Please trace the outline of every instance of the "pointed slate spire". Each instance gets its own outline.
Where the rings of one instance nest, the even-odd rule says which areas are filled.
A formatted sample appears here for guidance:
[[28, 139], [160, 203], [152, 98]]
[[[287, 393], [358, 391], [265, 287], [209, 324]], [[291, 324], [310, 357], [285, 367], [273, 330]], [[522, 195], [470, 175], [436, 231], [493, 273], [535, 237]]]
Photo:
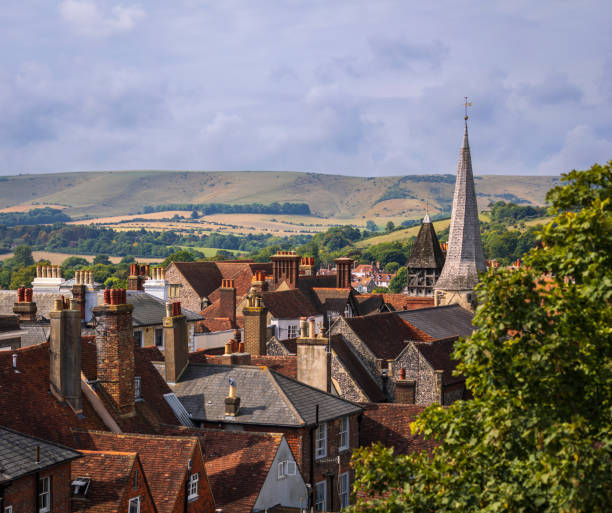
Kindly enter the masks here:
[[467, 121], [466, 121], [462, 148], [461, 149], [453, 201], [448, 248], [444, 267], [435, 287], [436, 290], [449, 291], [471, 291], [478, 282], [478, 273], [486, 270], [482, 247], [474, 182], [468, 136]]
[[420, 269], [437, 269], [439, 274], [444, 264], [445, 259], [438, 240], [435, 230], [427, 213], [424, 218], [409, 258], [406, 264], [407, 268]]

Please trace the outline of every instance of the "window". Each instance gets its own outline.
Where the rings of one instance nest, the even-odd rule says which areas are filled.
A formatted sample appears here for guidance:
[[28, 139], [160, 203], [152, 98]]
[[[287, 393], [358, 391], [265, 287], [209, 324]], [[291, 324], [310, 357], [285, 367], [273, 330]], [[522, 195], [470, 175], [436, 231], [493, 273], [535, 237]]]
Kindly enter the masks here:
[[39, 480], [39, 493], [38, 497], [39, 505], [39, 513], [45, 513], [50, 511], [51, 507], [51, 477], [45, 477], [40, 479]]
[[347, 303], [344, 310], [344, 317], [349, 318], [353, 316], [352, 313], [352, 309], [350, 305], [351, 304], [347, 302]]
[[340, 420], [339, 444], [339, 450], [347, 450], [349, 447], [349, 417], [342, 417]]
[[192, 500], [198, 498], [198, 493], [199, 473], [191, 474], [190, 475], [188, 483], [188, 500]]
[[283, 479], [288, 476], [292, 476], [296, 475], [296, 465], [295, 461], [290, 460], [286, 460], [278, 463], [278, 480]]
[[178, 298], [179, 296], [179, 292], [181, 285], [179, 284], [170, 284], [168, 287], [168, 297], [171, 298]]
[[135, 399], [137, 399], [141, 398], [141, 377], [137, 376], [134, 379], [134, 395]]
[[133, 335], [136, 343], [139, 347], [143, 347], [143, 332], [141, 331], [134, 331]]
[[156, 328], [155, 331], [155, 345], [158, 347], [163, 347], [163, 328]]
[[296, 325], [289, 325], [287, 329], [288, 329], [288, 338], [297, 338], [298, 334], [298, 326]]
[[327, 485], [326, 480], [315, 484], [315, 511], [327, 511], [326, 503], [327, 493]]
[[133, 498], [132, 497], [129, 501], [129, 509], [128, 513], [140, 513], [140, 496]]
[[326, 456], [327, 456], [327, 424], [322, 422], [317, 428], [315, 432], [316, 448], [315, 455], [317, 460]]
[[4, 513], [13, 513], [13, 509], [12, 505], [10, 506], [6, 506], [4, 509]]
[[340, 505], [341, 508], [347, 507], [349, 505], [350, 485], [349, 473], [347, 472], [340, 475], [339, 479], [340, 481], [339, 485], [340, 485], [339, 495]]

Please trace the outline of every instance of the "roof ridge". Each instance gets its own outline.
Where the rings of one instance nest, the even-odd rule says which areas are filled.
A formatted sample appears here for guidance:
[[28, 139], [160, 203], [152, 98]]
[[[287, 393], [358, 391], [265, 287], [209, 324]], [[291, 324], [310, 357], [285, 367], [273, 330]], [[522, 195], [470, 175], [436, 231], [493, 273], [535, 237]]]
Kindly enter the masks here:
[[281, 375], [273, 371], [266, 367], [265, 366], [265, 370], [268, 374], [270, 379], [274, 384], [282, 396], [290, 406], [293, 412], [301, 422], [304, 426], [306, 423], [305, 419], [301, 415], [294, 404], [282, 388], [278, 382], [277, 377]]
[[79, 449], [79, 452], [86, 454], [105, 454], [125, 456], [135, 457], [139, 456], [137, 451], [125, 451], [103, 450], [95, 450]]
[[49, 445], [66, 450], [78, 453], [79, 451], [75, 449], [59, 443], [41, 438], [33, 435], [15, 430], [6, 426], [0, 426], [0, 430], [5, 430], [20, 436], [45, 443], [45, 444]]
[[159, 438], [166, 439], [173, 439], [179, 441], [188, 441], [193, 443], [197, 442], [195, 441], [193, 436], [188, 436], [182, 437], [169, 435], [153, 434], [129, 433], [115, 433], [107, 431], [93, 430], [83, 430], [71, 428], [73, 432], [77, 432], [90, 434], [101, 435], [105, 435], [119, 439], [121, 438], [136, 437], [150, 439], [155, 439]]

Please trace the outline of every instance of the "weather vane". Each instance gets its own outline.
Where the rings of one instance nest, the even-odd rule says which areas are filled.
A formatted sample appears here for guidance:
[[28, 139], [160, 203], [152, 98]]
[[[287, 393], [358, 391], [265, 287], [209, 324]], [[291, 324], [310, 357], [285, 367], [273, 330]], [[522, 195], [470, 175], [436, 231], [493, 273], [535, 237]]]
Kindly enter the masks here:
[[464, 105], [465, 109], [465, 113], [464, 120], [467, 121], [468, 119], [468, 113], [467, 109], [472, 106], [472, 102], [470, 101], [468, 101], [468, 96], [464, 97], [465, 101]]

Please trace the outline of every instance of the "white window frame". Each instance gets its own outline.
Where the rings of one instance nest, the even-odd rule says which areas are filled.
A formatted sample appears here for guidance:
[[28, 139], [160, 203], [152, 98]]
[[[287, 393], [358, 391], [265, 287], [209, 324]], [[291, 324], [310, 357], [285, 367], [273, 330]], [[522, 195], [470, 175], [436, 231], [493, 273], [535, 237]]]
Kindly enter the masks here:
[[51, 480], [50, 475], [39, 479], [38, 507], [38, 513], [48, 513], [51, 509]]
[[327, 456], [327, 423], [324, 422], [319, 425], [315, 431], [315, 459], [320, 459]]
[[139, 400], [142, 396], [142, 378], [139, 376], [135, 376], [134, 379], [134, 398]]
[[347, 303], [344, 310], [344, 317], [347, 318], [351, 318], [353, 315], [352, 309], [350, 304], [348, 301]]
[[199, 481], [199, 473], [194, 473], [189, 475], [188, 490], [188, 500], [193, 500], [199, 497], [198, 491]]
[[350, 496], [350, 476], [348, 471], [344, 473], [340, 474], [339, 478], [340, 482], [339, 498], [340, 502], [340, 507], [341, 509], [345, 507], [349, 506]]
[[[128, 513], [140, 513], [140, 510], [141, 500], [140, 496], [139, 496], [129, 499], [128, 509]], [[135, 505], [136, 509], [135, 511], [131, 510], [133, 505]]]
[[4, 507], [4, 513], [13, 513], [13, 506], [11, 505]]
[[289, 476], [296, 476], [296, 465], [295, 461], [291, 460], [285, 460], [278, 463], [277, 470], [277, 479], [280, 480], [284, 479]]
[[[316, 511], [320, 511], [327, 512], [327, 505], [326, 507], [327, 500], [327, 481], [322, 481], [315, 484], [315, 493], [314, 506]], [[322, 491], [322, 498], [320, 494], [321, 489]]]
[[287, 326], [287, 338], [291, 339], [292, 338], [297, 338], [298, 336], [298, 325], [293, 325], [293, 324]]
[[341, 451], [348, 450], [350, 446], [350, 420], [348, 416], [340, 418], [339, 443], [339, 450]]

